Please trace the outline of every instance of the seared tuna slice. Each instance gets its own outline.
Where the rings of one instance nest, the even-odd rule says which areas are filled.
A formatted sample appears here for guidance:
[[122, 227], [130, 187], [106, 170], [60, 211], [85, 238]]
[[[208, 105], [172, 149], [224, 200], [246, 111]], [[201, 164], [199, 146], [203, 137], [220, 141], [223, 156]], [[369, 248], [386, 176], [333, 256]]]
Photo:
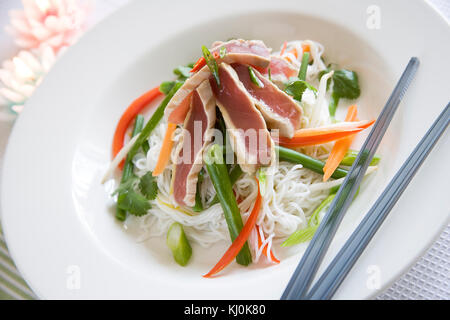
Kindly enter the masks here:
[[232, 147], [237, 157], [238, 163], [244, 172], [252, 174], [262, 165], [270, 165], [274, 157], [274, 146], [263, 117], [256, 107], [252, 98], [239, 79], [237, 74], [231, 66], [222, 62], [219, 67], [219, 75], [221, 83], [219, 88], [214, 78], [210, 77], [210, 83], [213, 91], [216, 98], [216, 102], [223, 116], [231, 141]]
[[[290, 137], [294, 135], [295, 130], [299, 129], [302, 112], [301, 108], [291, 97], [281, 90], [274, 84], [255, 69], [251, 69], [256, 79], [252, 81], [249, 68], [251, 67], [240, 64], [233, 64], [231, 65], [236, 72], [240, 80], [253, 99], [255, 104], [262, 114], [267, 123], [267, 126], [272, 129], [278, 129], [281, 136]], [[252, 82], [256, 80], [257, 84]]]
[[210, 142], [213, 136], [213, 129], [216, 119], [216, 104], [208, 79], [199, 85], [197, 89], [193, 91], [190, 103], [190, 109], [184, 122], [184, 130], [182, 138], [179, 142], [176, 150], [177, 158], [174, 164], [174, 168], [172, 178], [172, 187], [174, 199], [179, 205], [191, 207], [195, 204], [196, 187], [199, 173], [203, 165], [203, 152]]

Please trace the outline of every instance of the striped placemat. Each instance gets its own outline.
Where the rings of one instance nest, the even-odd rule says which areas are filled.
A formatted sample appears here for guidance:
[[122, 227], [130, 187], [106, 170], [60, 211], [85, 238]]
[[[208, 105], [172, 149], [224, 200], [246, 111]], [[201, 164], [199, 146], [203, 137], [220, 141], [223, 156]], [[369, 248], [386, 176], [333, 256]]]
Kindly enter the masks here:
[[0, 224], [0, 300], [8, 300], [12, 299], [17, 300], [35, 299], [36, 298], [34, 294], [30, 289], [17, 270], [12, 260], [9, 255], [3, 234]]

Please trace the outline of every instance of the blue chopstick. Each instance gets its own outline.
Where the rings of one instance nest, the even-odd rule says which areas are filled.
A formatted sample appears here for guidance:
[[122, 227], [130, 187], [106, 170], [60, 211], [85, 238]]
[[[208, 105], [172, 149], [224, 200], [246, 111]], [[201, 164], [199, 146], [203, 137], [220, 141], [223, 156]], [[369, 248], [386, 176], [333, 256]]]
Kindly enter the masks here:
[[365, 217], [316, 283], [308, 294], [308, 299], [320, 300], [325, 299], [330, 299], [351, 269], [381, 225], [428, 155], [449, 124], [450, 120], [450, 102], [425, 135], [399, 170]]
[[309, 245], [288, 284], [281, 298], [284, 300], [305, 299], [309, 287], [343, 217], [350, 204], [383, 136], [387, 129], [393, 116], [409, 85], [412, 80], [419, 65], [419, 59], [412, 57], [376, 122], [338, 192]]

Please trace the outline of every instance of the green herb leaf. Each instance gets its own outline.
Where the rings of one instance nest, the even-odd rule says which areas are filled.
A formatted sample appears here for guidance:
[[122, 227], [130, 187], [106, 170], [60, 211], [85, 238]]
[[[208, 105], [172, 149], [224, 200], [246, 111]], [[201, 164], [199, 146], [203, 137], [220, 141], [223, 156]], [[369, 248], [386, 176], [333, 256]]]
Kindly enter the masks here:
[[254, 72], [253, 68], [250, 66], [248, 66], [248, 70], [249, 72], [250, 78], [253, 84], [260, 88], [264, 87], [264, 85], [261, 81], [256, 75]]
[[287, 83], [284, 91], [295, 99], [299, 101], [301, 101], [302, 97], [303, 94], [306, 89], [310, 89], [311, 90], [316, 94], [317, 94], [317, 89], [304, 80], [300, 80], [296, 79], [298, 80], [292, 80]]
[[132, 189], [128, 189], [127, 191], [122, 193], [119, 195], [117, 204], [119, 208], [128, 212], [133, 215], [138, 216], [142, 216], [148, 213], [148, 210], [152, 208], [148, 200], [143, 196], [139, 194]]
[[360, 89], [356, 72], [344, 69], [336, 70], [333, 75], [333, 92], [341, 98], [353, 99], [357, 99], [360, 95]]
[[144, 176], [141, 177], [139, 185], [139, 188], [142, 194], [149, 200], [153, 200], [156, 198], [158, 190], [157, 183], [151, 172], [147, 172]]
[[202, 50], [203, 56], [205, 59], [207, 65], [214, 77], [219, 87], [221, 86], [220, 81], [219, 75], [219, 71], [217, 63], [213, 56], [206, 46], [202, 46]]
[[[352, 99], [357, 99], [360, 95], [360, 89], [359, 85], [358, 76], [356, 72], [344, 69], [335, 70], [333, 76], [328, 80], [327, 85], [327, 91], [332, 79], [333, 81], [333, 90], [329, 106], [329, 112], [332, 118], [334, 118], [339, 101], [341, 98]], [[325, 74], [330, 72], [332, 70], [329, 68], [324, 70], [319, 73], [319, 79]]]
[[159, 88], [160, 92], [166, 95], [168, 94], [175, 85], [176, 83], [176, 81], [164, 81], [166, 82], [162, 82]]
[[179, 66], [173, 70], [173, 73], [178, 76], [179, 80], [185, 80], [191, 76], [190, 72], [192, 68], [188, 66]]

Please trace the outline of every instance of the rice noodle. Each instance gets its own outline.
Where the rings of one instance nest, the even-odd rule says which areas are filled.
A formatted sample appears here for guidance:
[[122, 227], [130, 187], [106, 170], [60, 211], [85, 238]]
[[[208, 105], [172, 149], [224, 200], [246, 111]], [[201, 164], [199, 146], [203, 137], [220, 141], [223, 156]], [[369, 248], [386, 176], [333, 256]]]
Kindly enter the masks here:
[[140, 135], [141, 134], [138, 134], [129, 141], [119, 152], [115, 157], [111, 163], [108, 169], [104, 175], [101, 181], [103, 185], [111, 175], [115, 169], [119, 166], [120, 162], [125, 158], [132, 147]]

